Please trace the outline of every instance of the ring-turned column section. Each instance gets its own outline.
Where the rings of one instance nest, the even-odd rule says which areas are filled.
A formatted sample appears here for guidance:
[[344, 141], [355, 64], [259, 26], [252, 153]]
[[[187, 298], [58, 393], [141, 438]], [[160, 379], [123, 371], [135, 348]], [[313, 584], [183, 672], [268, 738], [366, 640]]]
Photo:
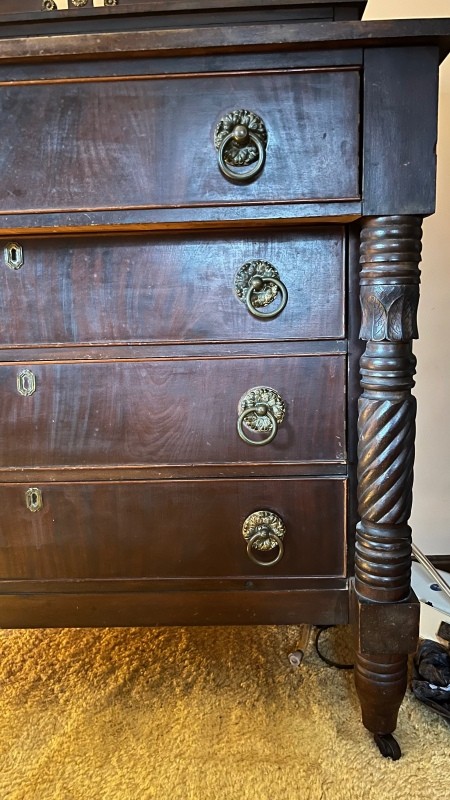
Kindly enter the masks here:
[[357, 527], [355, 555], [355, 594], [357, 645], [355, 679], [362, 709], [363, 723], [372, 733], [387, 734], [395, 730], [398, 711], [406, 689], [407, 673], [407, 654], [414, 649], [417, 638], [417, 605], [410, 595], [411, 549], [411, 530], [408, 524], [412, 499], [416, 400], [411, 394], [415, 364], [410, 341], [418, 336], [416, 318], [419, 295], [422, 219], [414, 216], [367, 217], [363, 222], [361, 240], [361, 290], [362, 324], [360, 337], [368, 342], [361, 360], [361, 384], [363, 391], [359, 401], [358, 438], [358, 503], [360, 522]]

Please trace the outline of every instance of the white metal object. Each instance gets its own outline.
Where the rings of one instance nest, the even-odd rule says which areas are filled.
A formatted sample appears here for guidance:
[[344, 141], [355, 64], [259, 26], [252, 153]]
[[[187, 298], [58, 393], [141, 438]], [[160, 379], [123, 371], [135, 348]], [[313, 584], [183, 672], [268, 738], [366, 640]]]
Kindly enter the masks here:
[[450, 598], [444, 589], [443, 583], [448, 587], [450, 579], [450, 574], [442, 571], [438, 571], [434, 568], [429, 572], [422, 563], [412, 563], [412, 587], [420, 602], [420, 638], [429, 639], [448, 645], [448, 643], [439, 637], [438, 633], [442, 623], [450, 624]]

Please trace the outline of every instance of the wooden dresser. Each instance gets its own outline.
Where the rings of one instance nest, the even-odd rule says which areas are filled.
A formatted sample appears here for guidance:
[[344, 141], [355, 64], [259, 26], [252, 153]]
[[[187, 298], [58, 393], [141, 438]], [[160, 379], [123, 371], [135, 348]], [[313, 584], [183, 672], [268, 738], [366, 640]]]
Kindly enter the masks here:
[[410, 593], [410, 527], [415, 408], [412, 395], [422, 218], [434, 209], [438, 65], [450, 47], [450, 20], [361, 23], [364, 2], [312, 0], [279, 3], [111, 0], [5, 0], [0, 13], [1, 227], [3, 262], [0, 272], [0, 503], [0, 623], [3, 627], [219, 624], [354, 624], [357, 686], [365, 726], [374, 733], [382, 753], [396, 759], [401, 751], [391, 735], [406, 686], [407, 654], [417, 647], [418, 605]]

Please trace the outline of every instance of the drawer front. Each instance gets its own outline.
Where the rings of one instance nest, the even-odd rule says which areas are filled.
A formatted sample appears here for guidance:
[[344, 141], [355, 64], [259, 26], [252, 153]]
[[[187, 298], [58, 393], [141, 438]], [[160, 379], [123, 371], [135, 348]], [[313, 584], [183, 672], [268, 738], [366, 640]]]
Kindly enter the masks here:
[[[0, 112], [2, 120], [2, 183], [0, 189], [0, 213], [91, 210], [138, 209], [189, 206], [212, 206], [224, 203], [300, 202], [313, 199], [350, 199], [359, 198], [358, 135], [359, 99], [359, 73], [355, 70], [337, 69], [242, 75], [185, 76], [166, 80], [163, 76], [80, 82], [4, 85], [0, 87]], [[247, 109], [263, 120], [267, 133], [264, 167], [251, 183], [238, 183], [225, 177], [219, 169], [214, 133], [223, 116], [239, 109]]]
[[[0, 345], [69, 343], [225, 341], [338, 338], [344, 335], [343, 283], [344, 261], [343, 229], [318, 229], [296, 233], [232, 235], [210, 237], [125, 237], [29, 239], [3, 242], [5, 265], [0, 271]], [[251, 311], [246, 304], [251, 275], [261, 273], [265, 276], [272, 274], [267, 264], [272, 265], [287, 292], [286, 306], [275, 316], [264, 320], [258, 314], [272, 314], [281, 308], [283, 287], [278, 288], [267, 279], [259, 293], [253, 292], [250, 299]], [[260, 305], [260, 297], [268, 293], [268, 305]]]
[[[172, 464], [207, 464], [317, 460], [342, 460], [344, 456], [345, 384], [345, 356], [305, 356], [301, 357], [271, 357], [157, 360], [153, 361], [13, 365], [0, 367], [0, 467], [26, 466]], [[250, 390], [260, 386], [276, 389], [285, 405], [285, 416], [273, 441], [263, 446], [253, 446], [240, 439], [237, 431], [238, 404], [242, 396]], [[260, 439], [260, 434], [247, 431], [250, 438]]]
[[[341, 576], [345, 574], [345, 481], [337, 479], [273, 480], [233, 480], [68, 484], [40, 484], [42, 508], [32, 513], [26, 503], [27, 484], [0, 485], [2, 512], [0, 526], [0, 579], [141, 578], [269, 576]], [[283, 554], [278, 563], [270, 567], [259, 566], [247, 555], [247, 544], [242, 532], [244, 521], [252, 514], [261, 510], [275, 513], [284, 523]], [[252, 551], [259, 560], [272, 560], [279, 554], [277, 545], [270, 552]]]
[[[243, 14], [239, 0], [209, 0], [205, 14], [205, 0], [192, 0], [187, 4], [181, 0], [165, 0], [165, 3], [146, 0], [120, 0], [120, 3], [109, 0], [78, 0], [77, 6], [72, 0], [49, 0], [44, 8], [43, 0], [2, 0], [0, 19], [19, 18], [23, 15], [28, 20], [38, 16], [46, 20], [57, 20], [61, 18], [69, 22], [81, 16], [88, 17], [92, 24], [93, 14], [102, 15], [107, 10], [108, 18], [124, 14], [125, 7], [127, 17], [137, 12], [151, 14], [159, 22], [162, 14], [170, 12], [202, 11], [202, 16], [199, 21], [203, 24], [207, 22], [215, 24], [226, 10], [231, 9], [225, 21], [237, 23], [236, 10], [239, 7], [239, 18], [244, 22], [272, 19], [270, 6], [275, 5], [274, 18], [278, 21], [280, 17], [279, 4], [271, 2], [262, 4], [256, 0], [246, 0], [246, 9], [256, 9]], [[298, 3], [291, 1], [281, 5], [294, 6], [292, 11], [287, 18], [311, 20], [334, 20], [332, 0], [319, 0], [313, 7], [301, 8], [302, 2]], [[69, 11], [69, 14], [59, 15], [58, 11]], [[192, 26], [192, 16], [187, 20]], [[353, 0], [352, 5], [358, 5]]]

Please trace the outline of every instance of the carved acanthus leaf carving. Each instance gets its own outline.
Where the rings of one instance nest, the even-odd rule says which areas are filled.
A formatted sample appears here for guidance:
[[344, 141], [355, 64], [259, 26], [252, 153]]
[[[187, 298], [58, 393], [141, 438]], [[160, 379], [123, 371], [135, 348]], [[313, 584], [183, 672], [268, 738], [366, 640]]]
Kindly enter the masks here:
[[372, 218], [365, 221], [361, 237], [361, 294], [362, 321], [360, 337], [365, 340], [395, 342], [406, 342], [418, 337], [416, 318], [419, 298], [420, 271], [418, 266], [421, 258], [421, 217], [401, 217]]
[[361, 337], [369, 342], [361, 359], [362, 394], [359, 403], [358, 440], [358, 502], [361, 521], [358, 525], [355, 547], [355, 588], [361, 598], [379, 602], [400, 602], [407, 599], [410, 591], [411, 531], [408, 524], [412, 498], [416, 403], [410, 392], [414, 384], [415, 360], [411, 348], [411, 340], [418, 337], [416, 319], [419, 296], [421, 237], [421, 218], [400, 216], [364, 219], [361, 237], [361, 300], [362, 316]]
[[398, 342], [406, 342], [418, 337], [416, 317], [419, 299], [419, 287], [409, 284], [383, 285], [378, 284], [362, 286], [360, 295], [361, 299], [362, 319], [360, 337], [364, 340]]

